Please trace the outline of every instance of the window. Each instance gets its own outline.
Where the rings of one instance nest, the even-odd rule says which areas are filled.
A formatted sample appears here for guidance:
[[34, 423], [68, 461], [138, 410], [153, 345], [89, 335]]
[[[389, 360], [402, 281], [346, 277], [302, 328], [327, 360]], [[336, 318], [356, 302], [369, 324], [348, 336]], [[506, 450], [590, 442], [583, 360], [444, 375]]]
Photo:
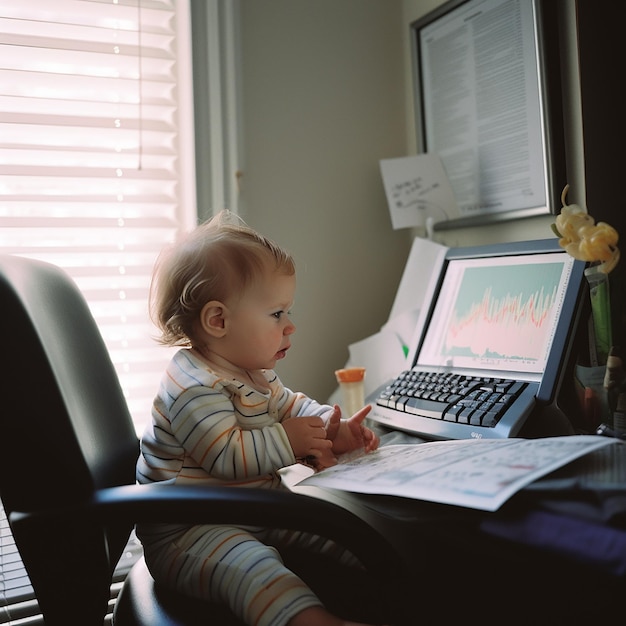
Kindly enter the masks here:
[[0, 0], [0, 252], [38, 258], [63, 267], [74, 279], [86, 297], [108, 347], [139, 433], [149, 415], [152, 400], [170, 352], [153, 341], [154, 330], [148, 318], [147, 299], [152, 266], [161, 247], [172, 241], [180, 228], [187, 229], [196, 222], [193, 153], [193, 129], [189, 0]]

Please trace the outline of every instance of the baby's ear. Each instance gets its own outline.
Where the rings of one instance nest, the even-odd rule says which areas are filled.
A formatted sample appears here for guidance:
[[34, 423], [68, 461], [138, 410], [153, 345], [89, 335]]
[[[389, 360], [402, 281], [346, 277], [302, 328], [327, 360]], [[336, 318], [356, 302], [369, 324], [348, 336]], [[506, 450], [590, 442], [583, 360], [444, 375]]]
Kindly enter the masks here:
[[225, 319], [227, 311], [227, 307], [222, 303], [218, 301], [209, 301], [202, 309], [200, 315], [200, 322], [203, 330], [212, 337], [221, 338], [226, 332], [226, 328]]

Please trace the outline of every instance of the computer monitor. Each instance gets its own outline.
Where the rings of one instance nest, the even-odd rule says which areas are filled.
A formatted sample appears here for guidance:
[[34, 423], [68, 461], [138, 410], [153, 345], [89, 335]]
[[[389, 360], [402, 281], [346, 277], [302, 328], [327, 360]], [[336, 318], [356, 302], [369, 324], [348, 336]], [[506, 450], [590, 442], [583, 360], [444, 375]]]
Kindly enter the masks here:
[[[585, 292], [584, 262], [576, 260], [560, 247], [556, 237], [549, 239], [515, 242], [449, 249], [433, 270], [408, 354], [408, 368], [373, 392], [366, 400], [373, 406], [368, 418], [386, 427], [404, 431], [429, 439], [503, 438], [543, 434], [571, 434], [573, 423], [560, 408], [562, 386], [577, 354], [578, 324]], [[484, 396], [499, 389], [512, 400], [495, 409], [499, 417], [482, 421]], [[467, 399], [458, 386], [477, 391], [479, 396]], [[476, 411], [481, 414], [476, 420], [469, 418]]]
[[549, 402], [553, 399], [575, 329], [582, 287], [585, 263], [577, 261], [558, 245], [558, 239], [551, 239], [450, 249], [446, 255], [440, 276], [431, 293], [431, 306], [424, 313], [422, 334], [417, 337], [411, 353], [412, 365], [462, 369], [476, 376], [485, 375], [511, 377], [539, 383], [536, 399], [540, 402]]

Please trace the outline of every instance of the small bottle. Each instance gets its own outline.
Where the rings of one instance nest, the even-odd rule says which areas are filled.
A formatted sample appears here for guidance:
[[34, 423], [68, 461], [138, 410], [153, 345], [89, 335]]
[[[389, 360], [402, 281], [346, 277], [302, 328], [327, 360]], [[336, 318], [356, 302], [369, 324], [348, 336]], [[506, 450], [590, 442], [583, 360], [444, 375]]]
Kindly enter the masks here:
[[362, 367], [349, 367], [351, 368], [340, 369], [335, 371], [336, 379], [340, 387], [342, 399], [341, 405], [342, 411], [342, 417], [349, 418], [359, 410], [365, 406], [364, 393], [364, 380], [366, 368]]

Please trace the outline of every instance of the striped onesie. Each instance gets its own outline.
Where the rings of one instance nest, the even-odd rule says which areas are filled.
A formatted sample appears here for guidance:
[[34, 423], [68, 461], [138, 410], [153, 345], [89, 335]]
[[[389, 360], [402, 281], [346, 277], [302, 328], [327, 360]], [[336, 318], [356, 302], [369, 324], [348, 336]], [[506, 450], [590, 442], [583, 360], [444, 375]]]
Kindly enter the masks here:
[[[270, 393], [264, 394], [241, 382], [214, 372], [192, 349], [181, 349], [174, 356], [167, 368], [153, 407], [151, 421], [142, 437], [141, 452], [137, 465], [137, 480], [141, 483], [163, 483], [185, 485], [228, 485], [237, 487], [283, 488], [277, 470], [297, 462], [281, 422], [287, 417], [306, 416], [327, 417], [333, 408], [318, 403], [301, 393], [295, 393], [284, 387], [273, 371], [265, 371]], [[283, 565], [276, 547], [294, 542], [329, 551], [341, 549], [330, 542], [304, 533], [257, 528], [205, 525], [140, 524], [136, 531], [143, 544], [146, 561], [156, 580], [181, 592], [215, 602], [226, 603], [245, 623], [256, 626], [283, 626], [298, 612], [321, 603], [304, 582]]]

